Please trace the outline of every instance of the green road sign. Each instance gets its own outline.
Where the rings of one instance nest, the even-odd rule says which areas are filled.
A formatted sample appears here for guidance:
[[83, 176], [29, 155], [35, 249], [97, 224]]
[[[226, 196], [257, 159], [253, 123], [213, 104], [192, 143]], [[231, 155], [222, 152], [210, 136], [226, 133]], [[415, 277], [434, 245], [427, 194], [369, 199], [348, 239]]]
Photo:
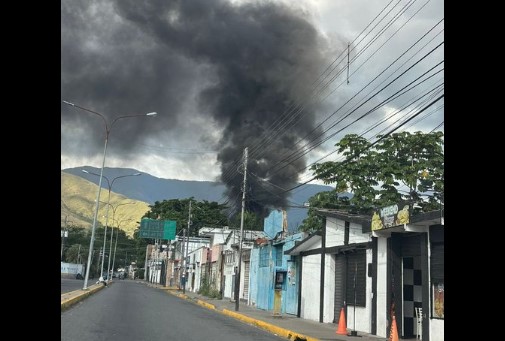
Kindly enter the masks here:
[[139, 235], [140, 238], [158, 239], [171, 240], [175, 240], [176, 225], [176, 221], [168, 220], [158, 220], [147, 218], [142, 218]]

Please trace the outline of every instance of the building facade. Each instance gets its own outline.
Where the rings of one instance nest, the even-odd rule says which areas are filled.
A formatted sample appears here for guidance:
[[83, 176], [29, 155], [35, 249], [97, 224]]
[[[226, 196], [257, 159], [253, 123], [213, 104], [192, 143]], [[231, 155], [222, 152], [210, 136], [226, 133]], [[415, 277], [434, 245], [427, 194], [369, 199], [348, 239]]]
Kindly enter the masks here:
[[350, 214], [333, 210], [317, 210], [325, 219], [324, 229], [309, 236], [285, 253], [300, 258], [300, 302], [299, 317], [325, 323], [340, 323], [340, 313], [345, 313], [348, 330], [367, 333], [388, 338], [392, 327], [396, 327], [401, 338], [414, 338], [421, 334], [423, 340], [444, 341], [444, 247], [443, 210], [412, 215], [405, 213], [406, 220], [400, 219], [403, 213], [397, 207], [389, 207], [371, 217]]

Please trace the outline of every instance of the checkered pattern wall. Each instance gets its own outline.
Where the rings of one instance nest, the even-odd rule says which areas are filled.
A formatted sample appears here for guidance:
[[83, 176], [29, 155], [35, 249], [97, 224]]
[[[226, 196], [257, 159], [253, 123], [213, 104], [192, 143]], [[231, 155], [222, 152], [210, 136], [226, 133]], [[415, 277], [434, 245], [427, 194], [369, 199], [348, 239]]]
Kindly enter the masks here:
[[416, 331], [415, 320], [415, 307], [422, 307], [421, 265], [421, 259], [419, 255], [415, 257], [403, 257], [403, 312], [404, 318], [403, 329], [403, 336], [407, 337], [414, 336]]

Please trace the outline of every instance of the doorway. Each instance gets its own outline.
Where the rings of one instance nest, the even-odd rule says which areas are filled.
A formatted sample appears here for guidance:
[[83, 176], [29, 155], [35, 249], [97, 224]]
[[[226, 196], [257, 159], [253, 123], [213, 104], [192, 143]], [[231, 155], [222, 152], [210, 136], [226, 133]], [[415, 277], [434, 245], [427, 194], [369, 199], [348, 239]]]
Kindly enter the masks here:
[[420, 254], [416, 256], [403, 257], [402, 261], [403, 265], [402, 267], [403, 291], [403, 330], [402, 335], [406, 338], [414, 338], [416, 334], [416, 327], [415, 308], [422, 308], [422, 283], [421, 260]]

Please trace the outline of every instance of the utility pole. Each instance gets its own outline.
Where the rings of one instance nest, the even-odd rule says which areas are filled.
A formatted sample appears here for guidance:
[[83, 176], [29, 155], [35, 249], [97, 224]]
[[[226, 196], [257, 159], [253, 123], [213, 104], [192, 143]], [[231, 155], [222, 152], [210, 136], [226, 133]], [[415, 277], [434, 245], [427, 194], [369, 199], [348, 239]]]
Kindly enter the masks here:
[[185, 293], [185, 270], [184, 272], [185, 266], [185, 246], [186, 230], [187, 229], [183, 228], [182, 251], [181, 254], [181, 262], [179, 274], [180, 276], [180, 282], [181, 280], [180, 286], [182, 286], [183, 293]]
[[169, 253], [171, 245], [171, 241], [169, 238], [168, 243], [166, 250], [166, 255], [165, 272], [165, 287], [169, 287], [169, 276], [168, 272], [169, 268]]
[[[147, 263], [148, 257], [149, 245], [150, 245], [149, 243], [146, 247], [146, 254], [144, 266], [144, 280], [148, 282], [149, 282], [149, 279], [147, 277], [147, 267], [148, 269]], [[135, 279], [134, 277], [133, 279]]]
[[244, 168], [243, 191], [242, 201], [241, 220], [240, 226], [239, 245], [239, 251], [238, 268], [235, 280], [235, 291], [234, 295], [235, 301], [235, 311], [239, 311], [239, 301], [240, 283], [241, 269], [242, 247], [242, 242], [243, 226], [244, 220], [245, 198], [246, 189], [247, 169], [248, 149], [247, 146], [244, 150]]
[[[100, 247], [99, 252], [99, 256], [97, 260], [97, 267], [100, 271], [99, 267], [100, 263], [100, 255], [102, 252], [102, 247]], [[103, 276], [102, 275], [100, 272], [99, 277], [99, 278]]]
[[187, 280], [188, 275], [187, 268], [187, 261], [189, 246], [190, 224], [191, 226], [191, 201], [190, 199], [189, 204], [188, 222], [187, 233], [185, 256], [183, 252], [184, 260], [184, 272], [183, 279], [184, 277], [183, 289], [183, 293], [185, 293], [185, 288]]
[[64, 229], [62, 235], [61, 253], [61, 261], [63, 261], [63, 253], [65, 241], [66, 236], [68, 232], [67, 231], [67, 220], [68, 216], [65, 216], [65, 224]]

